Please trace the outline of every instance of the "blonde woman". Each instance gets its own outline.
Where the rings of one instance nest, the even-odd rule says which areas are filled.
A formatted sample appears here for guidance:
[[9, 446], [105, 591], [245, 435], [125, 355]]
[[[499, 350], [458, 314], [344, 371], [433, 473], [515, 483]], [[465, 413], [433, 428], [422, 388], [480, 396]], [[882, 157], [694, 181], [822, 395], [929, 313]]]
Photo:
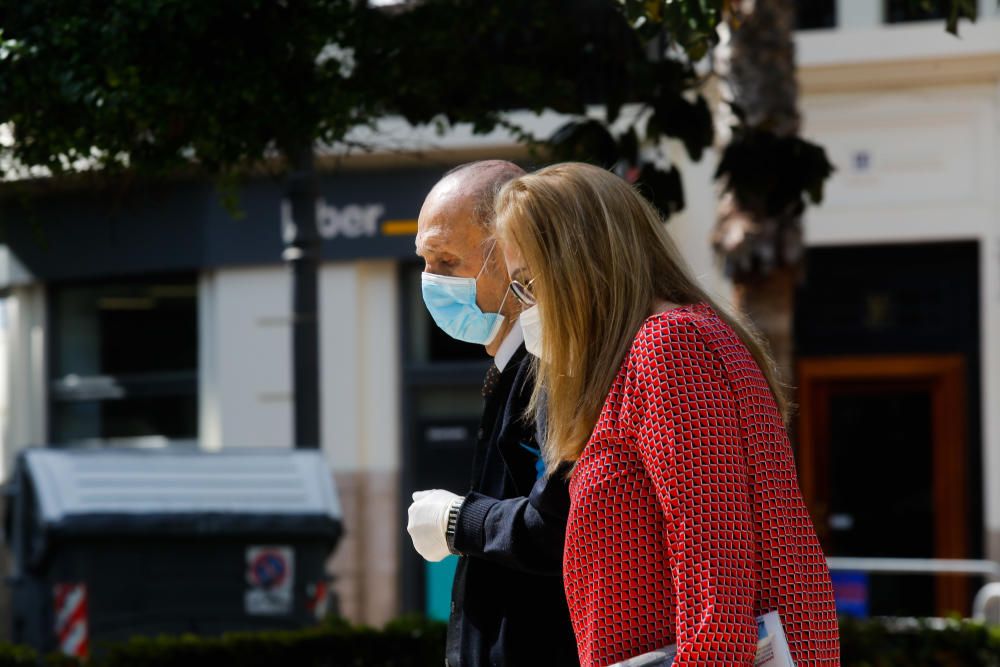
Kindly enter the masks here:
[[675, 665], [753, 665], [759, 614], [779, 612], [796, 666], [839, 665], [838, 631], [829, 572], [797, 484], [796, 470], [784, 423], [785, 402], [771, 361], [754, 333], [715, 304], [689, 275], [653, 207], [616, 176], [586, 164], [566, 163], [515, 179], [502, 188], [496, 200], [497, 225], [515, 294], [529, 307], [521, 316], [527, 347], [538, 355], [534, 407], [543, 394], [547, 402], [547, 438], [544, 455], [549, 473], [569, 464], [571, 505], [563, 562], [564, 583], [582, 666], [599, 667], [676, 643]]

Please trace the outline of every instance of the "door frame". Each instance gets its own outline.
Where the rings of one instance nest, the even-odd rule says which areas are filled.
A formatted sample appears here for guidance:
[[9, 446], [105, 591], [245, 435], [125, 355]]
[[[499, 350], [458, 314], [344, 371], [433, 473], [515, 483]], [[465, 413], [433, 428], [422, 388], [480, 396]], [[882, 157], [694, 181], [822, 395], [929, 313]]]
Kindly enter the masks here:
[[[830, 396], [837, 387], [891, 382], [929, 391], [931, 402], [934, 527], [934, 558], [968, 558], [968, 544], [966, 488], [967, 408], [965, 401], [965, 360], [961, 354], [934, 355], [814, 357], [800, 358], [797, 366], [799, 387], [798, 454], [802, 491], [822, 540], [826, 541], [828, 526], [827, 518], [830, 477], [822, 472], [829, 469]], [[939, 614], [964, 610], [968, 605], [968, 580], [959, 575], [938, 575], [935, 579], [936, 606]]]

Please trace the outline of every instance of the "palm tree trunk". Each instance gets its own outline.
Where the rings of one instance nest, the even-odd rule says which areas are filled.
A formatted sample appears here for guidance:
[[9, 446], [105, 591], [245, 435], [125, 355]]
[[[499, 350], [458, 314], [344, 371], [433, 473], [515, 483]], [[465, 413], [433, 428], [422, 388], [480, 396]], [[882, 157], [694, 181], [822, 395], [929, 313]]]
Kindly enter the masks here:
[[794, 384], [794, 294], [796, 283], [795, 270], [786, 267], [773, 270], [766, 276], [753, 283], [736, 283], [734, 287], [734, 299], [739, 309], [747, 315], [767, 341], [783, 382], [787, 384]]
[[731, 59], [727, 80], [733, 96], [733, 102], [743, 110], [746, 124], [752, 127], [764, 127], [781, 136], [796, 135], [800, 129], [794, 43], [795, 3], [790, 0], [744, 0], [739, 3], [740, 11], [730, 13], [728, 20], [731, 32]]
[[[741, 0], [727, 19], [730, 38], [721, 67], [726, 96], [749, 127], [766, 129], [780, 136], [795, 136], [800, 128], [794, 45], [795, 5], [792, 0]], [[754, 269], [735, 272], [737, 306], [747, 314], [768, 341], [784, 382], [791, 383], [794, 375], [793, 325], [794, 291], [802, 255], [801, 214], [793, 211], [767, 219], [739, 207], [731, 196], [725, 196], [720, 204], [718, 234], [740, 239], [730, 250], [730, 258]]]

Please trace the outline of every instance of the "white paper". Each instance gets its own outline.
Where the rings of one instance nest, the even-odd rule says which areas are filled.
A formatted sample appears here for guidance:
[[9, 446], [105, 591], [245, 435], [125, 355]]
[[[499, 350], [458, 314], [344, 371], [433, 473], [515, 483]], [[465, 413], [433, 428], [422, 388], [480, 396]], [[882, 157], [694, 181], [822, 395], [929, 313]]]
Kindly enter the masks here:
[[[780, 620], [779, 615], [776, 611], [757, 617], [758, 641], [754, 667], [795, 667]], [[669, 667], [673, 664], [677, 651], [676, 645], [672, 645], [662, 649], [644, 654], [615, 664], [609, 667]]]
[[676, 645], [672, 645], [662, 649], [644, 654], [612, 665], [609, 667], [668, 667], [673, 664], [676, 654]]
[[758, 642], [756, 655], [753, 667], [794, 667], [794, 665], [780, 619], [779, 614], [775, 611], [764, 615], [757, 618], [758, 636]]

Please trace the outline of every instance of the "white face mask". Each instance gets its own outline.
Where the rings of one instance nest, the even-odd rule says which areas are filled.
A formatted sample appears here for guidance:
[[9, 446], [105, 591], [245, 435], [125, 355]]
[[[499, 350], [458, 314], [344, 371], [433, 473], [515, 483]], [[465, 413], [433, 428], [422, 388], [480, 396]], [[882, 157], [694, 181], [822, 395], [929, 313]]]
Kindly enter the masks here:
[[541, 338], [542, 328], [537, 304], [523, 311], [520, 316], [520, 321], [524, 337], [525, 346], [527, 351], [537, 357], [541, 359]]

